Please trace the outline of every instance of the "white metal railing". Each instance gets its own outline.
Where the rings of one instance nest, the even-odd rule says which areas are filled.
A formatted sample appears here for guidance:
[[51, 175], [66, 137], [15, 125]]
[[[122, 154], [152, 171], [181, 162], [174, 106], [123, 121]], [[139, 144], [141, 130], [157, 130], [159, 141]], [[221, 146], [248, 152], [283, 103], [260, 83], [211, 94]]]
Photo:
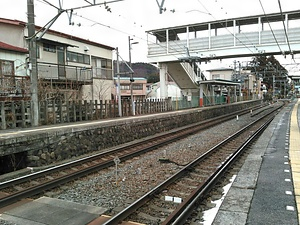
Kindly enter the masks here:
[[91, 81], [92, 79], [92, 72], [90, 68], [64, 65], [52, 64], [43, 63], [39, 62], [38, 65], [38, 76], [39, 78], [50, 79], [60, 79], [64, 80], [64, 79], [68, 80], [79, 81]]
[[196, 83], [199, 79], [197, 75], [194, 71], [194, 69], [190, 64], [186, 62], [182, 62], [181, 65], [185, 71], [186, 73], [190, 78], [193, 83]]
[[112, 69], [102, 68], [94, 68], [92, 69], [93, 77], [96, 78], [103, 79], [112, 80], [113, 78], [113, 71]]
[[64, 65], [52, 64], [42, 63], [38, 63], [38, 74], [39, 78], [50, 79], [63, 79], [77, 81], [91, 81], [93, 77], [95, 78], [104, 79], [108, 79], [112, 80], [113, 76], [112, 69], [100, 68], [93, 68], [81, 67]]
[[[190, 51], [201, 51], [232, 47], [240, 48], [249, 45], [260, 45], [276, 43], [276, 42], [272, 33], [270, 30], [258, 32], [259, 31], [252, 32], [238, 33], [234, 35], [230, 34], [215, 36], [211, 36], [209, 42], [209, 37], [204, 37], [186, 40], [180, 40], [164, 42], [156, 44], [150, 43], [148, 45], [148, 56], [150, 57], [160, 55], [165, 55], [177, 53], [180, 54], [186, 54], [186, 48], [188, 47]], [[288, 37], [290, 42], [300, 42], [300, 28], [289, 28], [288, 31]], [[279, 29], [277, 30], [273, 30], [277, 41], [279, 44], [286, 43], [285, 33], [283, 29]]]

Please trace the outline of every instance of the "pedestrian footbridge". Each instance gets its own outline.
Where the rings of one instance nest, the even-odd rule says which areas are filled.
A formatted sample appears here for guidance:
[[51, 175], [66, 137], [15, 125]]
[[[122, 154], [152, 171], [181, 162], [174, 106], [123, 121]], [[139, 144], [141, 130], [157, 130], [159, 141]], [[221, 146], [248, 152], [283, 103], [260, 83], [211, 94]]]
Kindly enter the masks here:
[[[290, 12], [276, 13], [236, 18], [192, 24], [184, 26], [170, 27], [147, 31], [148, 39], [148, 61], [160, 64], [160, 80], [163, 88], [166, 74], [169, 74], [183, 91], [184, 95], [194, 95], [199, 96], [199, 84], [207, 79], [201, 71], [201, 63], [219, 59], [246, 57], [261, 55], [292, 55], [300, 53], [300, 15], [299, 11], [288, 11]], [[166, 96], [166, 91], [161, 87], [161, 97]]]

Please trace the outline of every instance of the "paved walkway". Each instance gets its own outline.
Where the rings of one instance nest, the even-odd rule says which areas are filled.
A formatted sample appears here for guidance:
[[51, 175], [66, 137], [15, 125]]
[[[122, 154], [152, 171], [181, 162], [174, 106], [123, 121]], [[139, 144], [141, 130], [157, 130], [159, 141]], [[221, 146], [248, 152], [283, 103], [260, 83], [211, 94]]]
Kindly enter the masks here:
[[295, 199], [297, 200], [298, 210], [300, 208], [300, 140], [298, 123], [299, 119], [298, 100], [296, 99], [282, 110], [277, 115], [263, 134], [258, 140], [232, 185], [223, 202], [213, 224], [218, 225], [230, 224], [239, 225], [249, 224], [258, 225], [295, 225], [299, 224], [297, 207]]
[[295, 195], [298, 212], [298, 220], [300, 217], [300, 211], [299, 213], [300, 207], [300, 135], [299, 131], [300, 117], [300, 113], [299, 106], [300, 98], [295, 105], [294, 109], [291, 116], [290, 135], [290, 145], [289, 147], [290, 161], [292, 169], [292, 175], [294, 186], [294, 195]]

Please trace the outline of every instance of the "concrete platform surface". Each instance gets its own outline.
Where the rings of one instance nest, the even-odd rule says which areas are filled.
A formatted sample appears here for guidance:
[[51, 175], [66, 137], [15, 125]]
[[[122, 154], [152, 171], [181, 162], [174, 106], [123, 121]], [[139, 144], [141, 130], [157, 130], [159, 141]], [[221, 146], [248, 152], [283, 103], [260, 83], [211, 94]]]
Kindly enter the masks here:
[[7, 222], [23, 225], [67, 225], [65, 224], [80, 225], [87, 224], [97, 218], [107, 210], [103, 208], [85, 205], [62, 200], [45, 197], [42, 197], [38, 199], [31, 202], [10, 210], [5, 212], [0, 215], [0, 220], [9, 221]]
[[[300, 141], [295, 145], [291, 139], [300, 140], [299, 131], [299, 123], [300, 113], [298, 109], [300, 101], [296, 99], [282, 110], [278, 114], [254, 145], [242, 168], [239, 172], [222, 204], [212, 224], [215, 225], [226, 225], [230, 224], [235, 225], [299, 225], [298, 214], [300, 199], [296, 204], [297, 194], [297, 189], [300, 183], [296, 176], [300, 175], [296, 167], [300, 165], [299, 158]], [[298, 160], [294, 159], [296, 154]], [[290, 172], [293, 167], [293, 173]]]

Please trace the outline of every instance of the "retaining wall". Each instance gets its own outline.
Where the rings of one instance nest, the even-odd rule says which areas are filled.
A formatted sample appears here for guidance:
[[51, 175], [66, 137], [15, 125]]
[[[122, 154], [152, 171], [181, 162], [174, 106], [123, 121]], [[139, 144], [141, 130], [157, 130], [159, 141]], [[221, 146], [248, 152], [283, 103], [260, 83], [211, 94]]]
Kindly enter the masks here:
[[[12, 133], [5, 136], [0, 135], [0, 157], [6, 161], [10, 159], [10, 163], [14, 163], [13, 167], [18, 164], [30, 167], [40, 167], [85, 154], [94, 152], [138, 139], [176, 128], [208, 119], [257, 105], [262, 101], [248, 101], [244, 102], [208, 107], [164, 113], [152, 115], [120, 118], [109, 120], [103, 120], [81, 123], [74, 123], [57, 126], [38, 127], [33, 130]], [[22, 157], [15, 157], [17, 154]]]

